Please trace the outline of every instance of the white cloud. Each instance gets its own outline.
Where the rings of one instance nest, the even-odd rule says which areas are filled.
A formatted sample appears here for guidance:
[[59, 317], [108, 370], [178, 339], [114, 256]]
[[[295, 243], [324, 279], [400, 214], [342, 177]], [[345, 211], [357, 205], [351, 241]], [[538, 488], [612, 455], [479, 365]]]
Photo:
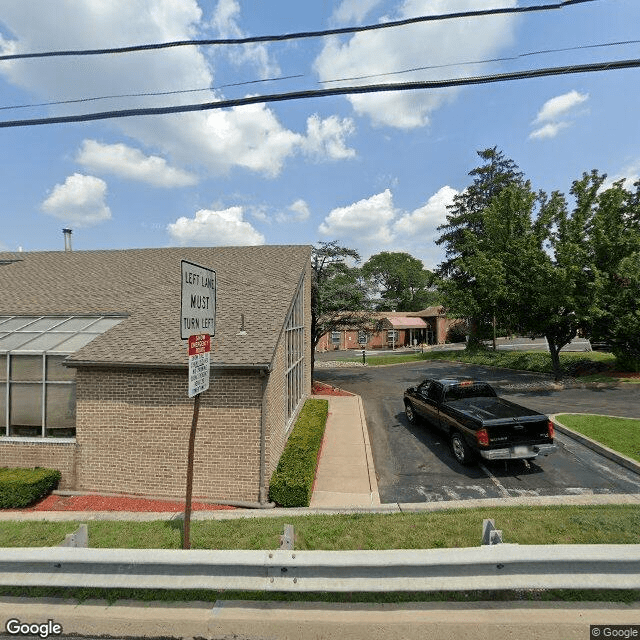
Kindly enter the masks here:
[[566, 122], [559, 122], [555, 123], [548, 123], [537, 129], [532, 132], [529, 136], [530, 139], [539, 139], [554, 138], [561, 130], [570, 126], [570, 123]]
[[298, 220], [302, 221], [307, 220], [310, 216], [310, 210], [308, 205], [303, 199], [297, 199], [288, 209], [293, 212], [296, 216]]
[[[478, 19], [447, 20], [357, 34], [345, 41], [335, 38], [327, 39], [323, 50], [315, 62], [315, 68], [322, 81], [372, 75], [449, 63], [453, 60], [487, 58], [512, 42], [515, 19], [511, 16], [492, 16]], [[428, 125], [432, 112], [457, 95], [460, 89], [444, 89], [435, 91], [411, 91], [351, 96], [348, 98], [357, 114], [370, 117], [373, 124], [408, 129]], [[404, 0], [396, 15], [382, 17], [386, 20], [494, 7], [494, 0]], [[333, 83], [326, 86], [352, 85], [381, 82], [439, 79], [446, 73], [455, 76], [457, 71], [453, 68], [447, 70], [439, 69], [423, 70], [391, 76], [383, 76]], [[345, 14], [356, 17], [355, 3], [348, 2], [339, 7]], [[516, 6], [516, 0], [506, 0], [503, 6]], [[458, 74], [467, 75], [466, 69]]]
[[289, 213], [283, 212], [278, 212], [275, 218], [277, 223], [302, 222], [310, 218], [310, 210], [308, 204], [302, 199], [298, 199], [288, 207]]
[[348, 148], [345, 143], [345, 138], [356, 130], [352, 119], [348, 118], [341, 119], [336, 116], [331, 116], [323, 120], [315, 113], [307, 119], [307, 136], [301, 145], [304, 152], [318, 159], [326, 158], [334, 160], [340, 160], [355, 157], [356, 153], [354, 149]]
[[560, 95], [550, 99], [543, 104], [532, 124], [535, 125], [543, 125], [534, 130], [529, 136], [530, 139], [544, 139], [553, 138], [563, 129], [567, 128], [572, 124], [573, 120], [569, 119], [570, 113], [578, 106], [588, 100], [588, 94], [581, 94], [574, 90], [564, 94]]
[[640, 180], [640, 157], [628, 164], [617, 174], [606, 179], [601, 188], [601, 190], [611, 188], [615, 182], [623, 181], [623, 187], [628, 190], [634, 191], [634, 183]]
[[[340, 161], [353, 155], [343, 142], [352, 129], [348, 121], [335, 118], [311, 122], [308, 132], [296, 132], [284, 127], [273, 111], [263, 104], [238, 108], [169, 115], [109, 120], [108, 125], [166, 159], [167, 167], [201, 166], [211, 175], [223, 175], [236, 167], [274, 177], [280, 173], [286, 160], [299, 153]], [[114, 47], [140, 43], [189, 39], [199, 36], [206, 26], [196, 0], [147, 0], [135, 2], [128, 0], [61, 0], [39, 3], [37, 11], [25, 11], [23, 0], [2, 0], [2, 23], [13, 38], [1, 43], [4, 49], [19, 52], [53, 49]], [[217, 91], [206, 89], [215, 83], [213, 62], [217, 54], [208, 57], [197, 47], [177, 47], [164, 50], [87, 58], [50, 58], [2, 63], [0, 72], [8, 81], [47, 101], [64, 100], [83, 97], [130, 94], [133, 86], [136, 93], [202, 88], [196, 101], [211, 102], [225, 98]], [[66, 114], [103, 109], [120, 109], [158, 105], [158, 97], [148, 96], [51, 107], [53, 113]], [[216, 6], [214, 17], [215, 28], [233, 33], [241, 32], [238, 25], [240, 4], [234, 0], [221, 0]], [[241, 56], [264, 72], [274, 71], [274, 63], [256, 50], [247, 50]], [[195, 101], [193, 92], [162, 97], [162, 105], [186, 104]]]
[[349, 24], [354, 23], [358, 24], [362, 22], [367, 14], [376, 6], [381, 3], [381, 0], [344, 0], [337, 8], [334, 13], [333, 18], [338, 24]]
[[384, 245], [390, 242], [392, 238], [392, 233], [390, 225], [395, 216], [392, 192], [387, 188], [385, 191], [347, 206], [333, 209], [318, 228], [321, 234], [333, 238], [357, 238], [360, 244], [364, 245], [377, 243]]
[[448, 211], [447, 207], [453, 203], [454, 198], [459, 192], [447, 185], [443, 187], [430, 198], [425, 205], [409, 213], [402, 215], [395, 225], [395, 230], [398, 234], [410, 237], [418, 237], [418, 242], [424, 242], [425, 237], [432, 237], [436, 232], [437, 227], [445, 222]]
[[[265, 45], [253, 43], [240, 46], [228, 47], [223, 50], [235, 64], [240, 65], [247, 63], [256, 67], [263, 78], [276, 76], [280, 74], [280, 69], [276, 62], [272, 59]], [[238, 22], [241, 11], [239, 0], [219, 0], [215, 8], [211, 22], [211, 26], [216, 30], [221, 38], [240, 38], [246, 35], [239, 26]]]
[[111, 173], [122, 177], [147, 183], [154, 186], [167, 188], [189, 186], [197, 184], [197, 177], [185, 171], [169, 166], [164, 158], [157, 156], [146, 156], [139, 150], [123, 144], [103, 144], [94, 140], [86, 139], [76, 157], [76, 161], [92, 171]]
[[244, 210], [239, 205], [222, 210], [201, 210], [197, 211], [194, 218], [181, 217], [166, 227], [170, 235], [179, 245], [245, 246], [250, 245], [260, 245], [265, 243], [265, 238], [248, 222], [244, 220]]
[[588, 94], [581, 94], [574, 90], [565, 94], [557, 96], [545, 102], [533, 123], [539, 123], [552, 121], [553, 122], [557, 121], [560, 117], [566, 114], [577, 106], [588, 100]]
[[107, 183], [96, 177], [76, 173], [66, 178], [64, 184], [57, 184], [42, 205], [43, 211], [61, 220], [67, 224], [79, 227], [94, 225], [111, 218], [111, 212], [105, 201], [107, 190]]
[[412, 211], [404, 211], [394, 206], [392, 193], [390, 189], [347, 206], [335, 209], [328, 215], [319, 227], [319, 232], [326, 237], [344, 242], [351, 246], [358, 246], [361, 251], [363, 258], [382, 251], [401, 251], [408, 252], [422, 260], [428, 268], [433, 269], [444, 257], [443, 250], [433, 244], [438, 235], [437, 227], [446, 221], [447, 207], [458, 192], [449, 186], [444, 186], [431, 196], [424, 205]]

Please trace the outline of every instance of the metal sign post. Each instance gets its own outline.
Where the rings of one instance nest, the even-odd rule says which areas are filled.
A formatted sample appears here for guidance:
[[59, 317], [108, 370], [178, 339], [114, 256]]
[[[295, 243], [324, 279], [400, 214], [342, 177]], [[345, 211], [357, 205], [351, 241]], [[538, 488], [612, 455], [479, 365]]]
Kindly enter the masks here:
[[188, 397], [194, 397], [194, 409], [188, 447], [187, 474], [183, 538], [183, 549], [190, 549], [190, 528], [195, 440], [200, 404], [200, 394], [209, 388], [211, 336], [215, 335], [216, 283], [215, 271], [187, 261], [181, 260], [181, 339], [189, 339], [189, 362]]

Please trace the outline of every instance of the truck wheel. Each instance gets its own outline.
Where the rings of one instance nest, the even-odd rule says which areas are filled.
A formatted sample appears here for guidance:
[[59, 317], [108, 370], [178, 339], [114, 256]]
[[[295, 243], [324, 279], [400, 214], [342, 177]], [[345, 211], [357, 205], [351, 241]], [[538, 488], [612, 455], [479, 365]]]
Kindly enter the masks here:
[[417, 416], [413, 407], [410, 402], [405, 402], [405, 414], [409, 423], [413, 425], [417, 424]]
[[469, 447], [461, 433], [456, 431], [451, 434], [450, 439], [452, 451], [454, 456], [458, 462], [464, 465], [471, 465], [475, 460], [475, 455], [472, 449]]

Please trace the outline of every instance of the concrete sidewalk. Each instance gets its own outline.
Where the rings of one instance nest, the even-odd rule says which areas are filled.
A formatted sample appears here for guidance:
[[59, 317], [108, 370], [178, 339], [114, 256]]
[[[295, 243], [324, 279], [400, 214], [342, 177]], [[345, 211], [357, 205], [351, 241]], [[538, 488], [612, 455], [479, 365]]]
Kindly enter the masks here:
[[339, 508], [362, 507], [369, 508], [379, 506], [380, 502], [371, 449], [361, 396], [329, 396], [329, 412], [310, 508]]

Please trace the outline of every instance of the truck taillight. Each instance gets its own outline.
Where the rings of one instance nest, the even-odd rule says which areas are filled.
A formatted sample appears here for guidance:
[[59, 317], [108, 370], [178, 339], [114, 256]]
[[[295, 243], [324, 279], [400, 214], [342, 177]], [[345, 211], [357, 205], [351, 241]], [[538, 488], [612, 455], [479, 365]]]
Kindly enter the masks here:
[[483, 428], [483, 429], [478, 430], [476, 433], [476, 437], [477, 441], [480, 446], [488, 446], [489, 444], [489, 436], [487, 430]]
[[554, 425], [552, 421], [549, 421], [548, 424], [548, 431], [549, 437], [553, 439], [555, 436], [555, 430]]

